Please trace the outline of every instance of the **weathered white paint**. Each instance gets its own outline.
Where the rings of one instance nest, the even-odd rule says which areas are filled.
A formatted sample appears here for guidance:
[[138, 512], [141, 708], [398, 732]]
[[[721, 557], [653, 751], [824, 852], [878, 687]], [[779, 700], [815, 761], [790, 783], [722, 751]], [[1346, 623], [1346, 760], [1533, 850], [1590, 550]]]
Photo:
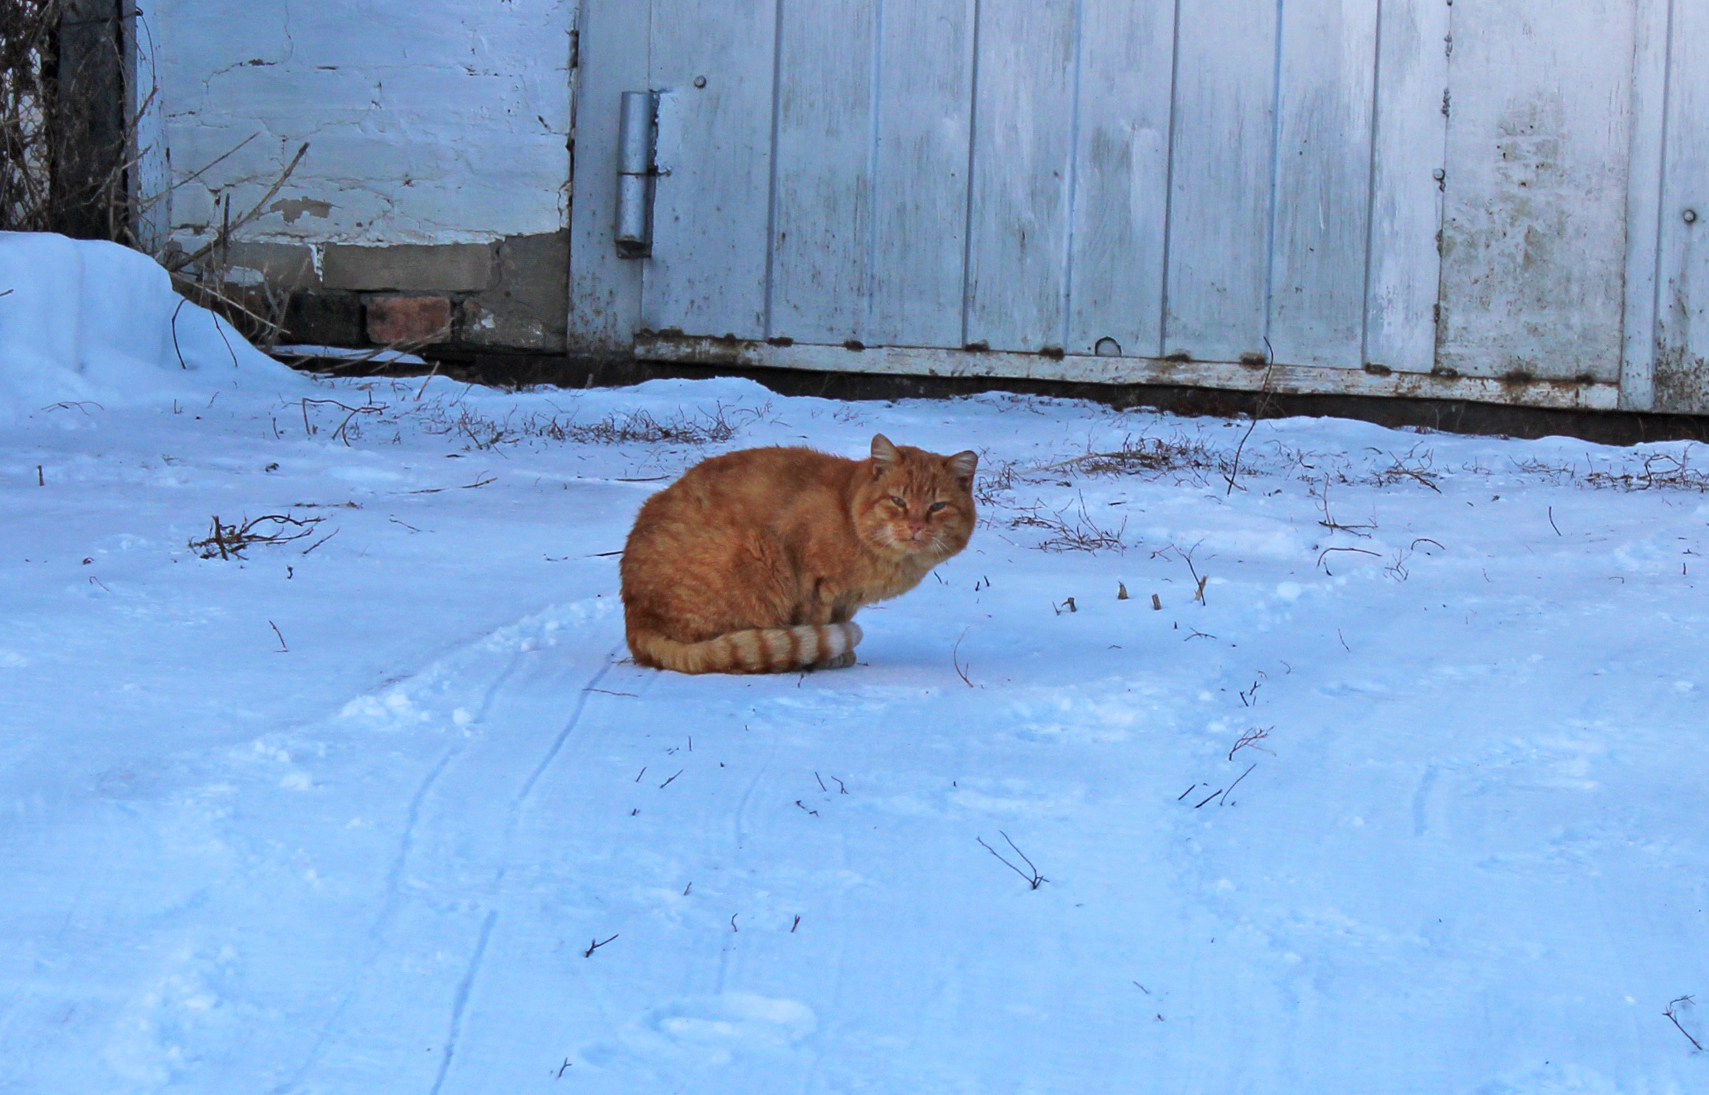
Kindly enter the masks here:
[[1078, 117], [1069, 265], [1069, 314], [1065, 350], [1091, 354], [1102, 339], [1111, 339], [1121, 354], [1161, 355], [1164, 238], [1166, 225], [1173, 74], [1174, 4], [1166, 3], [1135, 4], [1127, 0], [1084, 0], [1077, 106]]
[[[1709, 39], [1709, 0], [1137, 0], [583, 0], [586, 12], [647, 7], [653, 20], [646, 86], [663, 89], [661, 209], [671, 224], [640, 273], [640, 329], [776, 341], [765, 361], [854, 362], [816, 348], [857, 340], [894, 368], [940, 369], [964, 343], [991, 349], [973, 367], [1038, 375], [1061, 347], [1076, 378], [1184, 377], [1195, 383], [1251, 388], [1249, 366], [1270, 354], [1293, 391], [1406, 394], [1604, 408], [1618, 388], [1622, 407], [1709, 410], [1709, 383], [1697, 365], [1709, 341], [1703, 301], [1709, 255], [1681, 211], [1704, 204], [1706, 95], [1680, 44]], [[721, 100], [685, 91], [687, 42]], [[573, 315], [597, 294], [591, 284], [572, 299]], [[629, 350], [628, 334], [592, 342]], [[610, 246], [590, 231], [576, 248]]]
[[1079, 4], [1074, 0], [982, 0], [978, 28], [965, 313], [965, 341], [1000, 349], [1028, 351], [1061, 346], [1067, 272], [1069, 206], [1075, 134], [1074, 78], [1079, 58]]
[[647, 89], [651, 10], [648, 4], [588, 4], [578, 14], [578, 43], [630, 43], [629, 48], [578, 48], [575, 93], [575, 145], [571, 228], [570, 301], [566, 342], [571, 350], [595, 352], [628, 343], [641, 324], [642, 261], [619, 258], [615, 248], [619, 105], [622, 92]]
[[1273, 0], [1221, 0], [1213, 4], [1182, 1], [1177, 12], [1176, 70], [1163, 346], [1164, 354], [1184, 354], [1200, 360], [1237, 361], [1242, 354], [1264, 355], [1272, 177], [1275, 142], [1274, 96], [1277, 77], [1278, 4]]
[[[877, 117], [875, 126], [874, 235], [867, 266], [869, 293], [862, 340], [875, 344], [949, 346], [961, 344], [964, 301], [968, 183], [976, 0], [880, 0], [880, 56], [876, 70]], [[928, 65], [916, 63], [919, 56], [943, 58], [943, 63]]]
[[1294, 0], [1284, 5], [1279, 52], [1277, 127], [1273, 189], [1267, 332], [1276, 361], [1354, 369], [1361, 368], [1366, 295], [1365, 250], [1369, 234], [1377, 8], [1370, 0]]
[[864, 338], [873, 224], [873, 98], [879, 74], [875, 37], [884, 4], [861, 0], [823, 0], [809, 12], [786, 12], [779, 29], [775, 211], [773, 219], [771, 306], [767, 333], [812, 342], [836, 342]]
[[1382, 0], [1379, 11], [1371, 175], [1370, 241], [1366, 264], [1367, 275], [1364, 362], [1410, 372], [1429, 372], [1435, 365], [1437, 323], [1435, 314], [1440, 278], [1440, 255], [1437, 243], [1446, 170], [1446, 117], [1443, 106], [1448, 80], [1447, 40], [1452, 8], [1441, 0]]
[[678, 0], [655, 4], [651, 30], [651, 80], [660, 94], [654, 252], [644, 273], [642, 321], [646, 327], [756, 337], [765, 335], [770, 257], [770, 219], [778, 9], [773, 0]]
[[[321, 0], [312, 4], [258, 4], [248, 0], [162, 0], [143, 7], [137, 41], [150, 52], [140, 72], [157, 80], [158, 142], [144, 141], [171, 167], [170, 232], [185, 239], [203, 236], [219, 222], [227, 198], [234, 216], [257, 203], [304, 141], [311, 149], [267, 214], [242, 234], [244, 239], [375, 244], [472, 242], [560, 230], [568, 216], [571, 36], [577, 0], [520, 0], [478, 5], [441, 0]], [[143, 175], [143, 200], [154, 199], [166, 173], [156, 168]]]
[[1439, 364], [1467, 375], [1511, 375], [1616, 381], [1620, 369], [1633, 36], [1633, 0], [1486, 2], [1454, 5], [1449, 84], [1453, 97], [1449, 119]]
[[1183, 362], [1152, 358], [1066, 355], [1060, 358], [1025, 353], [897, 347], [880, 347], [854, 351], [838, 346], [808, 345], [774, 346], [763, 342], [648, 334], [637, 339], [635, 352], [646, 359], [700, 364], [798, 369], [811, 371], [944, 377], [1003, 378], [1117, 384], [1162, 385], [1287, 394], [1330, 394], [1374, 397], [1460, 400], [1573, 410], [1613, 410], [1618, 402], [1617, 384], [1536, 379], [1525, 381], [1403, 373], [1376, 375], [1362, 371], [1279, 365], [1266, 369], [1219, 362]]
[[1669, 96], [1659, 204], [1659, 232], [1653, 408], [1658, 410], [1699, 412], [1709, 408], [1709, 74], [1701, 60], [1702, 44], [1709, 41], [1709, 0], [1674, 0], [1667, 72]]

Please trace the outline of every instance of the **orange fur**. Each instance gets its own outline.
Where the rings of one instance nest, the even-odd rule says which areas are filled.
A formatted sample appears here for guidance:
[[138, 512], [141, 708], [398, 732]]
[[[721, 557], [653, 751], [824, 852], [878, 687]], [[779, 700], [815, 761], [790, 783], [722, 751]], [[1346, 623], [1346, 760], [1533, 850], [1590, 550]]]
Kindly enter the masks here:
[[871, 458], [856, 461], [807, 449], [775, 447], [739, 451], [704, 460], [642, 506], [627, 542], [620, 569], [628, 645], [638, 664], [684, 672], [774, 672], [811, 666], [826, 668], [850, 665], [863, 633], [850, 619], [861, 606], [912, 590], [933, 567], [965, 548], [976, 520], [971, 488], [978, 457], [972, 451], [945, 456], [893, 445], [880, 434], [873, 439]]

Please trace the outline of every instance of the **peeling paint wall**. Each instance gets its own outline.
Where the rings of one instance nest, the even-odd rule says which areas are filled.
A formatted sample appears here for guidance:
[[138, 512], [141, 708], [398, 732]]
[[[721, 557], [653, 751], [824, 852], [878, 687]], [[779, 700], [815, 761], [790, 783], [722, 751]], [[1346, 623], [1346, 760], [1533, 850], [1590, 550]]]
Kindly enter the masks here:
[[1634, 27], [1631, 0], [1577, 0], [1563, 5], [1474, 3], [1456, 5], [1452, 12], [1439, 347], [1439, 364], [1467, 376], [1617, 381], [1620, 374]]
[[[305, 142], [309, 150], [260, 218], [233, 235], [247, 246], [232, 251], [235, 282], [268, 280], [284, 248], [306, 248], [311, 288], [358, 290], [322, 279], [329, 246], [480, 245], [497, 256], [503, 240], [561, 240], [568, 222], [573, 30], [577, 0], [413, 0], [275, 0], [162, 0], [143, 9], [138, 35], [139, 98], [155, 85], [146, 123], [149, 151], [141, 172], [148, 234], [192, 250], [261, 201]], [[472, 331], [562, 326], [564, 292], [559, 289], [548, 316], [509, 322], [485, 309]], [[521, 345], [551, 345], [553, 337], [536, 329]], [[561, 285], [565, 273], [545, 271]]]

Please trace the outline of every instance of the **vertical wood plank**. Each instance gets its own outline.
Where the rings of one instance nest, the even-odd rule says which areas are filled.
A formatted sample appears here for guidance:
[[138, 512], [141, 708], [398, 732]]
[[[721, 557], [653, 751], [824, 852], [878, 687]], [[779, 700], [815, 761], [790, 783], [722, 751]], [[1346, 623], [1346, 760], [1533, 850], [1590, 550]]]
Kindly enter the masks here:
[[567, 340], [571, 352], [606, 353], [627, 349], [639, 324], [643, 262], [618, 258], [614, 245], [619, 104], [622, 91], [647, 90], [649, 77], [647, 44], [651, 5], [624, 0], [583, 0], [577, 26], [578, 55], [574, 163], [570, 217], [569, 284]]
[[656, 0], [651, 29], [653, 86], [660, 91], [658, 165], [665, 174], [658, 180], [655, 208], [655, 244], [643, 280], [642, 325], [709, 336], [765, 337], [776, 32], [780, 0]]
[[1291, 364], [1361, 368], [1365, 310], [1365, 270], [1371, 178], [1373, 91], [1377, 54], [1377, 4], [1364, 0], [1287, 0], [1282, 9], [1278, 95], [1278, 115], [1268, 329], [1275, 360]]
[[883, 0], [786, 1], [778, 46], [778, 107], [770, 334], [819, 343], [863, 339], [873, 210], [873, 98], [877, 23]]
[[1068, 199], [1073, 117], [1072, 85], [1077, 48], [1077, 0], [982, 0], [979, 10], [977, 73], [974, 110], [972, 204], [969, 222], [966, 322], [967, 341], [987, 343], [992, 349], [1033, 351], [1062, 344], [1068, 228]]
[[1275, 0], [1220, 0], [1215, 4], [1182, 2], [1179, 8], [1163, 352], [1186, 354], [1197, 360], [1234, 361], [1244, 353], [1263, 354], [1272, 153], [1277, 6]]
[[1701, 62], [1701, 45], [1709, 39], [1709, 0], [1673, 0], [1671, 40], [1669, 49], [1665, 157], [1660, 204], [1659, 278], [1657, 288], [1653, 410], [1683, 413], [1709, 413], [1709, 72]]
[[878, 0], [882, 4], [872, 260], [864, 341], [875, 344], [956, 347], [962, 342], [967, 181], [972, 103], [975, 0]]
[[1668, 74], [1668, 39], [1671, 3], [1667, 0], [1634, 0], [1636, 17], [1629, 178], [1627, 196], [1627, 236], [1622, 361], [1619, 395], [1622, 410], [1649, 410], [1654, 407], [1654, 371], [1657, 342], [1657, 286]]
[[1162, 326], [1163, 258], [1168, 188], [1169, 127], [1175, 4], [1168, 2], [1133, 3], [1129, 0], [1084, 0], [1072, 232], [1069, 293], [1070, 309], [1066, 351], [1092, 354], [1102, 338], [1114, 339], [1124, 357], [1157, 355]]
[[1448, 88], [1448, 41], [1451, 8], [1440, 0], [1381, 0], [1372, 175], [1371, 221], [1367, 276], [1364, 360], [1399, 371], [1428, 372], [1435, 367], [1436, 329], [1435, 307], [1440, 285], [1440, 257], [1437, 240], [1442, 214], [1442, 187], [1435, 173], [1444, 170], [1447, 117], [1444, 113], [1444, 94]]
[[1464, 375], [1617, 381], [1620, 372], [1634, 26], [1632, 0], [1513, 0], [1507, 3], [1464, 4], [1454, 7], [1447, 151], [1438, 361]]

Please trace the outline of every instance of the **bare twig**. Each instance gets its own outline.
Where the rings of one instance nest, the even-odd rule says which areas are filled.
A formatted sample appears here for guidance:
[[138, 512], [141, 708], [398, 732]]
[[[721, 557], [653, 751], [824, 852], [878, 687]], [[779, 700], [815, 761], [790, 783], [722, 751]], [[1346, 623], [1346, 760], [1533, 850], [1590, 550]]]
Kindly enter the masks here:
[[1673, 999], [1663, 1013], [1692, 1044], [1697, 1052], [1702, 1052], [1704, 1048], [1701, 1043], [1686, 1030], [1680, 1022], [1676, 1014], [1676, 1007], [1681, 1004], [1691, 1005], [1693, 996], [1688, 995]]
[[1246, 747], [1251, 747], [1275, 756], [1274, 752], [1258, 743], [1268, 737], [1270, 730], [1274, 729], [1274, 726], [1267, 728], [1252, 728], [1241, 735], [1229, 752], [1228, 759], [1232, 761], [1235, 753]]
[[1229, 472], [1225, 477], [1228, 485], [1224, 496], [1232, 494], [1239, 472], [1239, 461], [1245, 445], [1268, 407], [1270, 396], [1270, 383], [1275, 362], [1273, 352], [1269, 340], [1265, 336], [1266, 354], [1266, 364], [1260, 398], [1255, 407], [1248, 429], [1237, 446]]
[[1221, 799], [1219, 802], [1219, 807], [1226, 804], [1228, 794], [1255, 769], [1256, 765], [1254, 762], [1225, 790], [1221, 794]]
[[1324, 516], [1319, 525], [1332, 531], [1344, 531], [1363, 538], [1370, 538], [1370, 531], [1378, 527], [1374, 522], [1368, 524], [1348, 525], [1337, 522], [1330, 514], [1328, 499], [1330, 480], [1326, 475], [1320, 496], [1320, 507]]
[[605, 940], [601, 941], [596, 940], [590, 941], [590, 945], [584, 953], [584, 958], [591, 957], [596, 950], [608, 944], [620, 936], [615, 933]]
[[686, 770], [684, 769], [678, 769], [680, 770], [665, 781], [659, 785], [659, 789], [663, 789], [672, 782]]
[[[204, 559], [218, 557], [222, 559], [243, 558], [242, 552], [257, 544], [281, 544], [304, 538], [312, 534], [315, 526], [325, 520], [321, 516], [298, 519], [288, 515], [272, 514], [251, 519], [241, 524], [223, 524], [216, 515], [212, 519], [212, 528], [209, 536], [200, 540], [189, 540], [188, 546]], [[271, 525], [265, 532], [260, 529], [262, 525]]]
[[289, 652], [287, 645], [280, 630], [274, 622], [269, 620], [269, 625], [274, 631], [280, 642], [280, 649], [278, 652], [284, 653]]
[[969, 688], [974, 687], [966, 670], [960, 662], [958, 656], [959, 648], [970, 628], [966, 628], [957, 640], [952, 650], [952, 663], [957, 674]]
[[1040, 875], [1033, 863], [1004, 832], [1000, 831], [1000, 834], [1017, 855], [1026, 863], [1028, 870], [1024, 871], [999, 853], [981, 838], [976, 837], [977, 842], [1000, 861], [1027, 881], [1031, 889], [1037, 890], [1041, 884], [1049, 880]]
[[1380, 558], [1379, 553], [1361, 548], [1343, 547], [1330, 547], [1321, 552], [1317, 561], [1318, 565], [1323, 566], [1327, 574], [1334, 576], [1324, 561], [1327, 555], [1334, 552], [1348, 552], [1359, 553]]

